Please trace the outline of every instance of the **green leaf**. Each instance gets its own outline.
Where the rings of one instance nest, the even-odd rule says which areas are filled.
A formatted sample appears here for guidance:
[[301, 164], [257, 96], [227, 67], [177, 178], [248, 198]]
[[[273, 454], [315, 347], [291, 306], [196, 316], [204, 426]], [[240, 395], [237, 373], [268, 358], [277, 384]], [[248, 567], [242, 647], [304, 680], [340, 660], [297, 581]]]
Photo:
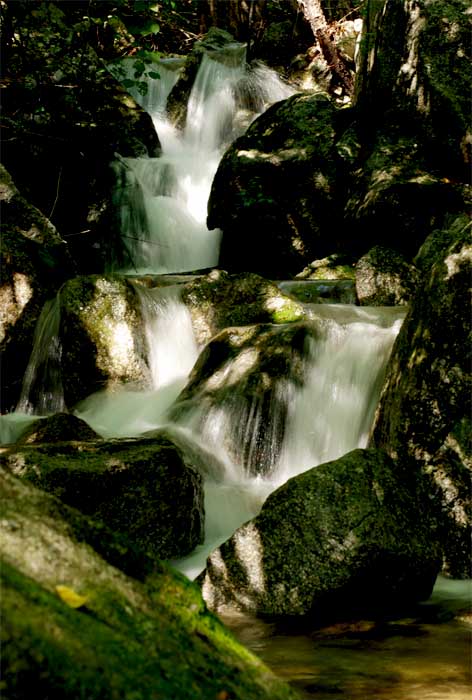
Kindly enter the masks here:
[[124, 87], [134, 87], [135, 85], [135, 80], [129, 79], [128, 78], [121, 81]]
[[147, 75], [151, 78], [154, 79], [160, 79], [160, 74], [154, 71], [149, 71]]

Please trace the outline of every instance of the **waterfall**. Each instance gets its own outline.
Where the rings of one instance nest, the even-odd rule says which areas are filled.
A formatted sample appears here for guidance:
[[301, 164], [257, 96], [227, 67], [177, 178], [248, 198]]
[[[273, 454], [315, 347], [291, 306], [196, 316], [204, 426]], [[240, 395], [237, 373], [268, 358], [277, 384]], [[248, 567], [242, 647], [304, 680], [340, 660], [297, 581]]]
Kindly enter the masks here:
[[24, 377], [20, 399], [16, 411], [20, 413], [41, 416], [63, 411], [65, 407], [62, 379], [61, 363], [62, 349], [59, 337], [60, 313], [60, 299], [58, 294], [55, 298], [46, 302], [39, 317], [36, 327], [33, 342], [33, 348]]
[[[234, 42], [218, 52], [204, 53], [188, 101], [186, 123], [182, 130], [174, 127], [166, 115], [165, 104], [173, 84], [178, 79], [178, 71], [168, 69], [165, 64], [156, 64], [162, 79], [148, 79], [148, 91], [144, 97], [135, 89], [132, 94], [152, 116], [162, 147], [160, 158], [118, 158], [115, 167], [117, 175], [116, 206], [119, 213], [119, 225], [129, 260], [123, 271], [130, 273], [165, 273], [189, 271], [215, 267], [218, 262], [221, 231], [206, 229], [207, 203], [213, 179], [224, 151], [233, 140], [244, 131], [248, 124], [272, 102], [288, 97], [294, 91], [282, 82], [274, 72], [261, 64], [248, 67], [244, 62], [244, 47]], [[163, 81], [160, 91], [155, 87]]]

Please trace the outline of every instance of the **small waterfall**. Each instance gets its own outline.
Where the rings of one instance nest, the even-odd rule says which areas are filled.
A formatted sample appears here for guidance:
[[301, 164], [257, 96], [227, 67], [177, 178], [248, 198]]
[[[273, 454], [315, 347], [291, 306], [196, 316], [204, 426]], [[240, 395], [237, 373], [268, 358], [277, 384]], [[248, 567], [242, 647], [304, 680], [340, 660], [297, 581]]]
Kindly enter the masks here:
[[156, 64], [164, 84], [159, 91], [155, 85], [159, 80], [150, 79], [148, 93], [143, 97], [135, 89], [131, 92], [152, 116], [162, 147], [162, 155], [158, 158], [119, 158], [115, 165], [118, 184], [115, 198], [123, 240], [129, 259], [123, 272], [136, 273], [168, 273], [204, 269], [216, 266], [218, 262], [221, 231], [206, 229], [207, 203], [213, 179], [224, 150], [268, 104], [291, 95], [294, 91], [283, 83], [274, 72], [261, 64], [248, 68], [244, 62], [244, 46], [234, 43], [217, 52], [204, 54], [188, 101], [186, 124], [181, 132], [166, 118], [165, 103], [178, 73]]
[[16, 411], [21, 413], [39, 416], [48, 415], [65, 410], [65, 406], [63, 390], [61, 363], [62, 349], [59, 337], [60, 315], [60, 300], [59, 293], [55, 298], [46, 302], [38, 319], [35, 331], [31, 356], [24, 376], [21, 395]]
[[198, 351], [188, 310], [180, 300], [180, 291], [178, 286], [147, 288], [137, 282], [134, 286], [140, 299], [142, 315], [148, 347], [148, 364], [151, 370], [153, 385], [151, 389], [143, 391], [123, 386], [111, 390], [98, 392], [88, 397], [77, 406], [73, 413], [85, 421], [99, 434], [104, 437], [134, 437], [167, 425], [167, 412], [184, 386], [198, 355]]

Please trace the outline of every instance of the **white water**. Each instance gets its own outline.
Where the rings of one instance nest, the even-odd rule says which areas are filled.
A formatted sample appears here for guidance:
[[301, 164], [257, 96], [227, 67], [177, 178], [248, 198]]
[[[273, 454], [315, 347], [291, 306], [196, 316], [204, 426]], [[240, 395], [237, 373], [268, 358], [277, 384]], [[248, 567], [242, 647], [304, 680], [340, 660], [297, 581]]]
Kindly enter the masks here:
[[[124, 387], [91, 395], [74, 410], [103, 437], [139, 436], [160, 427], [170, 427], [201, 451], [203, 462], [208, 451], [212, 454], [210, 475], [206, 481], [206, 543], [179, 567], [194, 576], [203, 566], [207, 552], [229, 536], [243, 522], [256, 514], [269, 493], [287, 478], [365, 444], [380, 390], [381, 377], [403, 312], [323, 305], [311, 307], [316, 339], [310, 340], [304, 356], [305, 374], [302, 388], [284, 378], [276, 381], [272, 393], [275, 421], [288, 410], [287, 426], [282, 445], [275, 445], [277, 431], [267, 426], [257, 399], [239, 398], [237, 362], [257, 362], [257, 352], [228, 363], [218, 381], [232, 388], [228, 401], [214, 405], [207, 402], [188, 419], [177, 425], [169, 423], [169, 411], [184, 386], [199, 353], [188, 312], [173, 289], [138, 287], [148, 342], [148, 360], [154, 385], [145, 392]], [[206, 203], [213, 175], [224, 147], [243, 129], [243, 122], [249, 120], [269, 102], [289, 95], [289, 91], [270, 70], [258, 65], [250, 71], [237, 61], [221, 62], [205, 56], [190, 97], [186, 128], [180, 133], [166, 121], [163, 105], [175, 76], [167, 76], [161, 90], [150, 92], [144, 105], [151, 110], [163, 148], [162, 158], [119, 159], [126, 192], [121, 201], [123, 233], [131, 238], [134, 263], [142, 270], [178, 272], [217, 264], [219, 232], [209, 232], [205, 227]], [[20, 407], [44, 415], [64, 407], [53, 373], [47, 373], [42, 385], [36, 380], [44, 357], [60, 361], [60, 347], [56, 342], [59, 315], [49, 323], [46, 309], [40, 321]], [[248, 465], [256, 451], [270, 462], [267, 476], [252, 477]], [[42, 386], [39, 403], [34, 406], [33, 385]], [[145, 236], [145, 242], [133, 240]]]
[[[116, 198], [119, 210], [122, 236], [131, 260], [124, 272], [155, 273], [181, 272], [215, 267], [218, 262], [221, 233], [218, 229], [208, 230], [206, 224], [207, 204], [212, 182], [224, 150], [268, 104], [289, 96], [294, 91], [283, 83], [273, 71], [259, 64], [249, 69], [245, 64], [241, 44], [233, 44], [220, 53], [204, 54], [188, 101], [185, 127], [181, 130], [174, 127], [166, 116], [165, 103], [179, 73], [158, 64], [161, 80], [149, 80], [149, 89], [145, 98], [135, 91], [134, 96], [151, 115], [162, 146], [162, 155], [158, 158], [120, 158], [116, 163], [121, 182]], [[154, 85], [162, 83], [159, 90]]]

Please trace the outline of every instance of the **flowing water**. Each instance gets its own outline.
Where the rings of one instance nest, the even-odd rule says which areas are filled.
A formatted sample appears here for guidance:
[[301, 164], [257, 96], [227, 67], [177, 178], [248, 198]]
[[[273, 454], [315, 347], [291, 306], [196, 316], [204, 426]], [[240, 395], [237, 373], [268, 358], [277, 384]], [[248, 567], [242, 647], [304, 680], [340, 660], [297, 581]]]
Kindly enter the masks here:
[[[178, 277], [173, 284], [151, 288], [136, 283], [145, 325], [152, 385], [143, 391], [124, 386], [87, 397], [74, 411], [104, 437], [138, 436], [163, 427], [174, 434], [176, 442], [198, 452], [209, 469], [205, 480], [206, 542], [189, 557], [173, 563], [192, 578], [202, 569], [208, 552], [259, 511], [267, 495], [288, 478], [367, 443], [388, 357], [404, 316], [402, 309], [359, 308], [344, 304], [307, 304], [307, 339], [302, 352], [303, 377], [298, 383], [285, 377], [275, 381], [270, 395], [284, 421], [283, 430], [268, 429], [260, 402], [250, 400], [239, 380], [242, 366], [257, 369], [258, 353], [250, 352], [227, 363], [217, 380], [223, 389], [230, 388], [227, 400], [196, 402], [195, 409], [179, 418], [178, 398], [200, 353], [189, 312], [180, 299]], [[273, 73], [261, 65], [249, 69], [240, 61], [240, 49], [233, 47], [230, 59], [206, 55], [190, 95], [185, 126], [180, 131], [168, 121], [165, 102], [177, 78], [179, 65], [161, 63], [161, 81], [152, 81], [145, 96], [136, 95], [152, 116], [162, 144], [161, 158], [117, 158], [117, 195], [122, 234], [130, 258], [123, 272], [173, 273], [210, 267], [217, 264], [220, 232], [206, 229], [206, 203], [214, 174], [224, 149], [267, 104], [291, 93]], [[303, 697], [406, 700], [462, 699], [466, 697], [468, 637], [464, 621], [444, 622], [439, 614], [432, 623], [423, 609], [408, 617], [384, 622], [364, 621], [312, 632], [278, 627], [244, 616], [227, 620], [237, 635], [283, 677], [300, 689]], [[18, 413], [0, 420], [1, 440], [11, 443], [31, 418], [64, 409], [60, 368], [60, 296], [46, 305], [38, 324], [31, 360], [25, 378]], [[437, 608], [446, 610], [447, 586], [441, 580], [435, 590]], [[250, 467], [260, 454], [268, 456], [269, 469], [256, 476]], [[461, 606], [471, 594], [462, 587], [455, 596]]]

